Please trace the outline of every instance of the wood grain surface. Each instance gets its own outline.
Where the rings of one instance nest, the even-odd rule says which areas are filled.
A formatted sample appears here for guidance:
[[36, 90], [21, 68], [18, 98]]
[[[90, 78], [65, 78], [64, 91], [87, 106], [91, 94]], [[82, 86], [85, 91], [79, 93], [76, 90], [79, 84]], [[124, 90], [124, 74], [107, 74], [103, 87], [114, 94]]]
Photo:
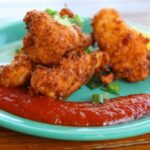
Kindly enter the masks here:
[[0, 129], [0, 150], [36, 150], [64, 150], [92, 150], [105, 149], [110, 150], [108, 149], [117, 150], [149, 150], [150, 148], [150, 134], [147, 134], [131, 138], [120, 139], [118, 140], [98, 141], [90, 142], [68, 141], [59, 140], [47, 139], [25, 135], [11, 131], [1, 128]]
[[[150, 134], [147, 134], [130, 138], [121, 139], [117, 140], [99, 141], [89, 142], [66, 141], [49, 139], [47, 139], [36, 137], [31, 136], [18, 133], [2, 128], [0, 128], [0, 150], [56, 150], [64, 150], [62, 149], [69, 150], [96, 150], [100, 149], [107, 150], [150, 150]], [[114, 6], [120, 10], [123, 17], [124, 18], [128, 20], [137, 22], [150, 27], [150, 0], [144, 0], [146, 1], [139, 0], [135, 0], [131, 1], [127, 0], [127, 1], [123, 0], [117, 1], [119, 0], [115, 0], [113, 1], [111, 0], [111, 4], [112, 2]], [[100, 8], [102, 7], [106, 6], [106, 1], [102, 0], [101, 3]], [[95, 2], [95, 7], [97, 7], [97, 5]], [[103, 5], [104, 1], [105, 2], [104, 6]], [[94, 7], [94, 4], [91, 6]], [[129, 4], [132, 3], [132, 5]]]

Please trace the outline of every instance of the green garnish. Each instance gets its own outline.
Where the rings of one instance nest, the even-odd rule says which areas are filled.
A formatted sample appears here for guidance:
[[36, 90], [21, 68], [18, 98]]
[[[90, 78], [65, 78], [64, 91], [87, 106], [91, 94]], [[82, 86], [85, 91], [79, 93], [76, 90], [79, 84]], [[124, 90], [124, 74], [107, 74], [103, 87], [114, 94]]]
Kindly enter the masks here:
[[109, 98], [109, 93], [107, 92], [106, 91], [103, 95], [103, 100], [108, 100]]
[[63, 16], [60, 15], [59, 12], [48, 8], [44, 11], [46, 12], [50, 15], [56, 20], [60, 23], [67, 26], [71, 26], [72, 24], [69, 19], [67, 15]]
[[98, 103], [99, 101], [99, 99], [100, 95], [98, 94], [93, 94], [92, 97], [92, 102]]
[[120, 89], [120, 85], [116, 83], [111, 83], [106, 86], [105, 87], [101, 87], [101, 89], [110, 93], [117, 94], [118, 96]]
[[114, 94], [119, 95], [120, 87], [120, 85], [114, 82], [107, 85], [103, 85], [99, 80], [97, 76], [93, 76], [92, 79], [85, 85], [90, 89], [95, 89], [99, 87], [101, 90]]
[[62, 16], [63, 19], [67, 18], [68, 20], [68, 16], [66, 15]]
[[18, 47], [15, 51], [16, 54], [19, 53], [20, 49]]
[[81, 27], [83, 26], [83, 22], [82, 18], [78, 15], [74, 15], [74, 17], [73, 18], [69, 18], [67, 15], [61, 16], [58, 11], [56, 11], [48, 8], [44, 11], [46, 12], [50, 15], [56, 20], [60, 23], [67, 26], [72, 26], [70, 25], [75, 24]]
[[100, 86], [98, 85], [100, 84], [93, 83], [95, 82], [91, 83], [93, 82], [89, 83], [91, 82], [87, 83], [87, 85], [90, 89], [94, 89]]
[[97, 103], [103, 103], [107, 100], [109, 99], [109, 93], [105, 92], [106, 93], [98, 94], [93, 94], [92, 97], [92, 102]]
[[86, 50], [87, 53], [92, 53], [94, 51], [94, 47], [93, 46], [89, 46]]
[[118, 92], [120, 89], [120, 85], [116, 83], [109, 83], [111, 84], [107, 84], [109, 85], [107, 86], [109, 90], [111, 90], [115, 92]]
[[93, 89], [98, 88], [100, 85], [99, 79], [95, 76], [93, 76], [93, 77], [86, 85], [88, 88]]
[[49, 15], [54, 16], [58, 14], [58, 12], [56, 11], [48, 8], [44, 11], [47, 12]]
[[83, 27], [83, 19], [78, 15], [74, 15], [73, 19], [74, 23], [76, 23], [78, 26]]
[[69, 19], [68, 16], [64, 17], [62, 17], [58, 14], [56, 15], [54, 15], [53, 18], [63, 25], [69, 26], [73, 25], [72, 24]]

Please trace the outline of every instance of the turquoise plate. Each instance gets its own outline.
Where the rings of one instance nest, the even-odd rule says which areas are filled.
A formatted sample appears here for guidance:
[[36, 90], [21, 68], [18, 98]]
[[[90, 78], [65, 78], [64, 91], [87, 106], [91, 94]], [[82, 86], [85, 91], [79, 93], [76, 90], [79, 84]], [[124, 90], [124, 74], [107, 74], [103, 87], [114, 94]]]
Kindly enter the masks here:
[[[150, 117], [146, 117], [141, 119], [126, 123], [113, 126], [101, 127], [76, 127], [64, 126], [52, 125], [33, 121], [22, 118], [9, 113], [2, 110], [0, 110], [0, 126], [16, 131], [32, 135], [49, 138], [57, 139], [70, 140], [89, 141], [100, 140], [115, 139], [129, 137], [138, 135], [150, 132]], [[22, 39], [26, 32], [24, 23], [20, 21], [21, 22], [13, 22], [5, 24], [0, 25], [0, 63], [4, 64], [5, 63], [9, 63], [12, 59], [15, 54], [16, 49], [20, 47], [22, 43]], [[120, 95], [126, 95], [138, 93], [150, 93], [150, 77], [144, 81], [136, 83], [128, 83], [124, 81], [117, 81], [121, 87]], [[67, 99], [72, 100], [85, 101], [89, 99], [93, 93], [104, 93], [99, 88], [92, 90], [89, 89], [85, 85]], [[128, 23], [133, 27], [144, 33], [146, 35], [150, 34], [150, 30], [143, 26], [133, 23]], [[91, 32], [92, 30], [90, 26], [90, 21], [87, 19], [85, 19], [85, 25], [83, 29], [86, 32]], [[114, 97], [116, 96], [110, 93], [110, 97]]]

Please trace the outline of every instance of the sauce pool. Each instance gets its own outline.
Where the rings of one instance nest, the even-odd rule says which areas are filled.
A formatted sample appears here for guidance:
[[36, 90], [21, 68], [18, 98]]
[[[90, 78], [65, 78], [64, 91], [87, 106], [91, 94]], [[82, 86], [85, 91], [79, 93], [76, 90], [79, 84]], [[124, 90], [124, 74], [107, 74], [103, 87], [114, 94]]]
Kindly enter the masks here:
[[126, 122], [137, 119], [150, 114], [150, 94], [140, 94], [121, 97], [111, 99], [105, 102], [104, 104], [88, 102], [70, 102], [58, 100], [42, 96], [30, 96], [28, 90], [23, 88], [8, 88], [0, 87], [0, 109], [4, 110], [13, 114], [29, 119], [46, 123], [58, 125], [77, 126], [101, 126], [112, 125]]

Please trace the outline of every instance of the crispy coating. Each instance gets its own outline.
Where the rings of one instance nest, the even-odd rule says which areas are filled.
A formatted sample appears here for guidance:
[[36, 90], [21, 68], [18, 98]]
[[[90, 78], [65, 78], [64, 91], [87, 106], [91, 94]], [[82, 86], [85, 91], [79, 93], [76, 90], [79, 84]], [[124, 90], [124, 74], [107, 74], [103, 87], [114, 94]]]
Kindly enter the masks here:
[[110, 65], [117, 78], [120, 78], [125, 79], [131, 82], [133, 82], [143, 80], [149, 75], [149, 68], [148, 53], [146, 45], [147, 43], [147, 39], [146, 39], [139, 33], [129, 27], [120, 17], [117, 11], [113, 9], [102, 9], [101, 11], [97, 13], [93, 20], [93, 25], [95, 38], [97, 41], [99, 45], [102, 50], [108, 52], [108, 53], [110, 57]]
[[86, 49], [92, 42], [92, 40], [91, 36], [86, 34], [82, 32], [80, 28], [75, 25], [69, 26], [70, 27], [61, 24], [45, 12], [39, 12], [35, 10], [27, 13], [24, 19], [24, 20], [27, 25], [28, 32], [24, 39], [24, 50], [28, 53], [30, 58], [33, 62], [38, 63], [45, 65], [47, 65], [59, 62], [64, 55], [69, 52], [74, 51], [82, 51]]
[[70, 9], [66, 8], [62, 8], [64, 9], [61, 9], [60, 14], [61, 16], [65, 16], [66, 14], [69, 18], [73, 18], [74, 14], [73, 13]]
[[61, 99], [66, 97], [68, 96], [79, 88], [88, 81], [93, 75], [96, 68], [101, 66], [101, 61], [103, 54], [101, 51], [97, 51], [91, 54], [83, 53], [83, 52], [77, 55], [71, 54], [67, 58], [63, 58], [60, 62], [59, 66], [58, 66], [54, 68], [49, 68], [41, 66], [38, 66], [35, 71], [32, 75], [31, 82], [31, 87], [33, 91], [37, 94], [40, 93], [48, 96], [49, 97], [57, 98]]
[[99, 79], [103, 84], [107, 85], [113, 82], [114, 78], [114, 74], [112, 73], [110, 73], [106, 75], [101, 75], [101, 73], [98, 77]]
[[27, 55], [21, 52], [20, 53], [16, 55], [13, 62], [9, 65], [4, 66], [0, 66], [0, 84], [1, 86], [10, 87], [16, 87], [21, 86], [29, 80], [32, 69], [32, 64]]

